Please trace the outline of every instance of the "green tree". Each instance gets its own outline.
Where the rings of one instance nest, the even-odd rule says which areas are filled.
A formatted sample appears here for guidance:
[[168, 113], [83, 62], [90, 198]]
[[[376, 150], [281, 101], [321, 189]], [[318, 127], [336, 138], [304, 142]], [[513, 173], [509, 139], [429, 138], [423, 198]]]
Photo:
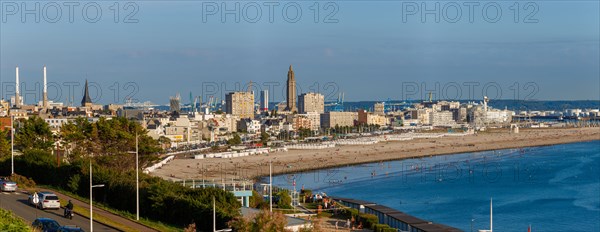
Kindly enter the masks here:
[[138, 123], [122, 117], [109, 119], [101, 118], [96, 122], [92, 123], [84, 118], [78, 118], [71, 122], [67, 123], [62, 126], [60, 136], [63, 140], [64, 147], [72, 154], [68, 157], [71, 161], [83, 158], [90, 154], [95, 156], [100, 165], [112, 167], [121, 170], [129, 170], [135, 166], [135, 157], [130, 151], [135, 151], [136, 135], [138, 135], [139, 145], [140, 162], [142, 166], [156, 159], [156, 154], [162, 150], [157, 139], [155, 140], [147, 135], [147, 131]]
[[168, 138], [164, 136], [160, 136], [158, 139], [158, 142], [161, 146], [162, 147], [166, 146], [169, 147], [171, 143], [171, 140]]
[[29, 118], [25, 120], [20, 120], [20, 124], [17, 128], [15, 135], [15, 144], [19, 149], [23, 151], [31, 149], [37, 149], [45, 151], [50, 151], [54, 143], [54, 137], [48, 124], [40, 117], [35, 116]]
[[242, 140], [241, 142], [241, 138], [237, 133], [232, 136], [234, 137], [230, 139], [226, 142], [230, 145], [237, 145], [241, 144]]
[[9, 156], [11, 152], [10, 139], [10, 132], [9, 134], [10, 129], [6, 130], [3, 130], [3, 128], [0, 128], [0, 160], [2, 157]]
[[261, 143], [265, 146], [266, 146], [269, 140], [270, 136], [269, 134], [263, 131], [263, 133], [262, 131], [260, 137]]
[[277, 195], [279, 197], [279, 201], [277, 203], [277, 207], [283, 209], [290, 209], [292, 208], [291, 203], [292, 200], [288, 190], [285, 190], [285, 189], [278, 192]]
[[261, 196], [257, 191], [253, 190], [252, 193], [252, 195], [249, 200], [249, 206], [252, 208], [257, 208], [261, 209], [262, 208], [267, 208], [265, 207], [269, 205], [264, 201], [262, 194]]
[[290, 231], [285, 229], [287, 224], [287, 220], [285, 216], [280, 212], [275, 212], [271, 213], [266, 210], [262, 210], [254, 216], [251, 220], [244, 219], [243, 217], [237, 217], [228, 223], [235, 231], [242, 232], [285, 232]]

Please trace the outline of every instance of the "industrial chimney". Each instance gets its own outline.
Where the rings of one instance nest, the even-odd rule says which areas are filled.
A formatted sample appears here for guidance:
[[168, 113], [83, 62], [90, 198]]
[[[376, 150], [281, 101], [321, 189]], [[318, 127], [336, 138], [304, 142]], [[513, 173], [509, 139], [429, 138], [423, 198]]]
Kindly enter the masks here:
[[16, 108], [20, 108], [21, 107], [20, 90], [19, 73], [19, 68], [20, 67], [16, 66], [16, 72], [15, 95], [15, 106]]
[[43, 108], [46, 109], [48, 108], [47, 88], [47, 74], [46, 67], [44, 64], [43, 71]]

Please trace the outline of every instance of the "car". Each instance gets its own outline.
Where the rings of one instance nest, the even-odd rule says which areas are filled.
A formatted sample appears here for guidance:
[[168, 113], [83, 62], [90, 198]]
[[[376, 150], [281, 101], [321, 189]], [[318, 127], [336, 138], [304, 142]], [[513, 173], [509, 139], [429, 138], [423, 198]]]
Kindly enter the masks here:
[[34, 228], [36, 228], [44, 232], [57, 232], [60, 227], [60, 224], [56, 221], [52, 219], [48, 218], [38, 218], [33, 221], [32, 226]]
[[81, 228], [76, 226], [68, 225], [66, 225], [61, 227], [56, 231], [59, 232], [83, 232], [85, 231]]
[[[49, 192], [41, 192], [39, 193], [35, 193], [29, 196], [28, 200], [29, 204], [34, 205], [39, 208], [42, 209], [59, 209], [60, 207], [60, 201], [58, 197], [58, 196], [53, 193]], [[36, 200], [36, 194], [37, 196], [37, 202], [35, 202]]]
[[8, 192], [6, 191], [14, 192], [16, 191], [18, 187], [16, 182], [11, 181], [7, 178], [1, 178], [0, 181], [0, 190], [3, 192]]

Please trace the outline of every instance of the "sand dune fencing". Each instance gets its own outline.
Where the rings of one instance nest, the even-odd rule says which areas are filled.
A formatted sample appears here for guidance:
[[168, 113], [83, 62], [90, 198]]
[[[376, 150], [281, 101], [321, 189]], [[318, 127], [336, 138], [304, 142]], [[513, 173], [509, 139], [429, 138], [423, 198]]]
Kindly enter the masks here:
[[149, 167], [145, 168], [143, 172], [147, 174], [150, 174], [148, 173], [152, 172], [166, 164], [175, 158], [175, 156], [173, 155], [171, 155], [169, 156], [158, 163], [155, 164]]
[[470, 135], [474, 133], [410, 133], [406, 134], [402, 134], [388, 135], [380, 136], [377, 138], [381, 141], [404, 141], [408, 140], [424, 138], [428, 139], [431, 138], [439, 138], [447, 136], [453, 136], [451, 137], [460, 136]]
[[286, 148], [292, 150], [314, 150], [331, 148], [335, 147], [336, 144], [332, 143], [324, 143], [320, 144], [302, 144], [286, 145]]
[[343, 139], [332, 141], [337, 145], [370, 145], [375, 144], [379, 142], [379, 140], [375, 139], [367, 138], [369, 139], [362, 139], [358, 138], [360, 139]]
[[233, 158], [249, 156], [253, 155], [266, 154], [267, 154], [273, 151], [269, 148], [253, 148], [255, 149], [250, 149], [238, 151], [232, 151], [216, 153], [203, 154], [199, 154], [194, 156], [194, 159], [217, 158]]

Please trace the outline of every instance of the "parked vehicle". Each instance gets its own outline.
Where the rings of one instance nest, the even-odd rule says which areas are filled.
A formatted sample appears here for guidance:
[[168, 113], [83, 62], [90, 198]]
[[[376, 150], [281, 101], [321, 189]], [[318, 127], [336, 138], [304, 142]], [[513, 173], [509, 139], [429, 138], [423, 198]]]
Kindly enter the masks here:
[[60, 224], [54, 220], [49, 218], [38, 218], [34, 220], [32, 224], [32, 227], [40, 230], [44, 232], [57, 232], [60, 227]]
[[6, 177], [2, 177], [1, 179], [0, 177], [0, 190], [3, 192], [7, 192], [9, 191], [14, 192], [16, 191], [18, 187], [16, 182], [11, 181], [7, 178]]
[[66, 225], [61, 227], [56, 231], [59, 232], [83, 232], [85, 231], [81, 228], [76, 226]]
[[29, 204], [34, 205], [38, 208], [42, 209], [59, 209], [60, 207], [60, 201], [58, 197], [54, 193], [48, 192], [41, 192], [39, 193], [35, 193], [29, 196], [28, 200]]

